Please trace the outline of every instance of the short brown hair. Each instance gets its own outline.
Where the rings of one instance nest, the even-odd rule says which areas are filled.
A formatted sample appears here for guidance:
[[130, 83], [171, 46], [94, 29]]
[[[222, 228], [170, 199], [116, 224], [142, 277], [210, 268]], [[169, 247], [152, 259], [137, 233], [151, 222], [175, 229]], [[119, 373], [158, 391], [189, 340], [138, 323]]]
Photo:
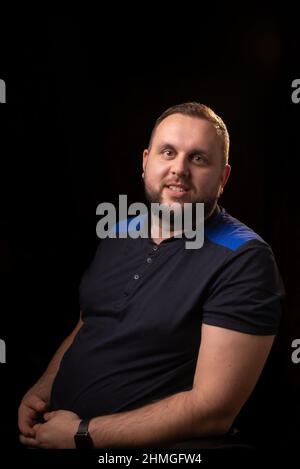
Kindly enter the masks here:
[[224, 165], [228, 163], [229, 153], [229, 134], [226, 126], [223, 120], [209, 107], [203, 104], [196, 102], [188, 102], [176, 105], [175, 105], [165, 110], [157, 119], [151, 133], [149, 144], [149, 148], [150, 148], [153, 138], [156, 129], [161, 122], [167, 117], [173, 114], [181, 114], [189, 116], [207, 120], [213, 124], [216, 130], [218, 135], [221, 137], [222, 141], [224, 160]]

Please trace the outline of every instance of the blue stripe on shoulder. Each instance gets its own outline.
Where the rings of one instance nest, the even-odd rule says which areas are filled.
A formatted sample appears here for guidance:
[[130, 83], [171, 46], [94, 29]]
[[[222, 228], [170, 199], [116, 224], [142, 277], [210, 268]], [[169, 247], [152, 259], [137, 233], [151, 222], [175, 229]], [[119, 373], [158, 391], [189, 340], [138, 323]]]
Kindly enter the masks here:
[[216, 221], [212, 223], [212, 225], [205, 228], [205, 234], [208, 239], [212, 242], [216, 244], [221, 245], [235, 251], [244, 244], [251, 240], [259, 240], [264, 242], [262, 238], [256, 233], [247, 226], [243, 224], [236, 219], [227, 214], [222, 211], [217, 217]]
[[[221, 211], [212, 222], [205, 226], [205, 236], [212, 242], [230, 249], [234, 251], [249, 241], [255, 239], [264, 242], [261, 237], [247, 226], [228, 214], [223, 208]], [[130, 229], [130, 223], [134, 218], [136, 228], [139, 229], [145, 220], [145, 215], [143, 214], [136, 217], [134, 216], [124, 220], [119, 221], [112, 230], [112, 232], [117, 234], [123, 232], [129, 233]]]
[[136, 228], [138, 230], [140, 230], [141, 226], [143, 223], [145, 219], [145, 215], [141, 214], [143, 215], [133, 216], [131, 217], [120, 221], [113, 227], [112, 232], [117, 234], [122, 233], [128, 233], [129, 231], [129, 227], [130, 223], [133, 219], [137, 219], [135, 220]]
[[114, 227], [112, 231], [118, 234], [121, 232], [127, 232], [128, 230], [128, 228], [130, 220], [128, 217], [128, 219], [122, 220], [118, 222], [117, 223]]

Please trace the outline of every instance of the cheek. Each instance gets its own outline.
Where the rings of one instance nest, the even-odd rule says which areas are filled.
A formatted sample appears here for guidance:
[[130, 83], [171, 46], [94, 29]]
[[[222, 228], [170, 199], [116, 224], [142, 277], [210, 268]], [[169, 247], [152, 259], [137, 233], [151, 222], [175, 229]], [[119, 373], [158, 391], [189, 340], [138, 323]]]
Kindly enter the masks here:
[[211, 193], [217, 191], [218, 188], [220, 184], [220, 179], [218, 175], [209, 173], [210, 172], [204, 172], [199, 175], [197, 175], [194, 179], [194, 184], [198, 191], [202, 193]]
[[164, 166], [148, 164], [147, 170], [146, 172], [147, 176], [147, 180], [152, 184], [156, 185], [160, 185], [163, 181], [167, 174], [167, 170]]

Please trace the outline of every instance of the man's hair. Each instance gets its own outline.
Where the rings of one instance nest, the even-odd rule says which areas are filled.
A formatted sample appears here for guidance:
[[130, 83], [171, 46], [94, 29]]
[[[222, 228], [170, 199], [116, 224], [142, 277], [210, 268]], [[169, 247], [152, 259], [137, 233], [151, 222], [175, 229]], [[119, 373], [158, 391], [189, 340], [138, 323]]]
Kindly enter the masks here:
[[222, 145], [224, 160], [223, 158], [224, 165], [228, 163], [229, 153], [229, 134], [226, 126], [221, 117], [216, 114], [211, 108], [203, 104], [196, 102], [189, 102], [175, 105], [165, 110], [157, 119], [151, 133], [149, 144], [150, 149], [152, 142], [156, 129], [161, 122], [167, 117], [174, 114], [180, 114], [188, 116], [206, 120], [212, 123], [214, 126], [218, 135], [219, 135], [222, 141]]

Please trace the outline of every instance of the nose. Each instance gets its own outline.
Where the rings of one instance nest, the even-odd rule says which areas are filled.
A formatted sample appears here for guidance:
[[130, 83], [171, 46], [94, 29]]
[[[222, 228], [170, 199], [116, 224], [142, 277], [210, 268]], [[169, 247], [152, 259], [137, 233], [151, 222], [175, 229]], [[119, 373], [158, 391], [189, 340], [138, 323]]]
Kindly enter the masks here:
[[172, 161], [171, 172], [173, 175], [177, 175], [179, 177], [183, 177], [187, 178], [189, 175], [189, 164], [187, 160], [184, 156], [178, 156]]

